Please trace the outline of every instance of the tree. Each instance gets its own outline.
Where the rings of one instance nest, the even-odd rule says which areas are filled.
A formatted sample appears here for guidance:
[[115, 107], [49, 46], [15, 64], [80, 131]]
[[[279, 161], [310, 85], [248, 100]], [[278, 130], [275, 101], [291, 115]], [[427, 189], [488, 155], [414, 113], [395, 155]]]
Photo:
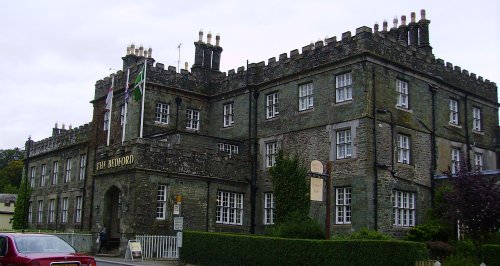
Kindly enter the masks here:
[[24, 158], [24, 151], [23, 151], [18, 148], [13, 148], [15, 149], [11, 149], [1, 150], [0, 148], [0, 169], [1, 169], [7, 166], [8, 163], [12, 161], [21, 160]]
[[456, 175], [448, 174], [450, 182], [448, 187], [443, 188], [442, 202], [437, 210], [444, 214], [449, 221], [459, 221], [461, 226], [461, 230], [470, 236], [477, 244], [481, 244], [492, 233], [500, 228], [500, 186], [497, 182], [495, 177], [486, 176], [482, 175], [478, 172], [471, 172], [468, 166], [463, 165], [459, 170]]
[[274, 220], [277, 225], [290, 219], [304, 220], [308, 218], [309, 207], [310, 203], [309, 194], [309, 190], [306, 179], [307, 169], [300, 163], [297, 155], [289, 156], [285, 155], [283, 151], [280, 150], [276, 156], [276, 163], [270, 170], [271, 177], [274, 191], [274, 200], [275, 204], [274, 215]]
[[20, 186], [19, 191], [16, 202], [13, 219], [13, 229], [26, 229], [28, 225], [26, 216], [28, 212], [29, 204], [29, 200], [31, 196], [31, 188], [27, 182], [27, 178], [23, 178]]
[[20, 185], [22, 173], [23, 166], [23, 162], [22, 160], [24, 156], [23, 152], [17, 148], [14, 149], [0, 150], [0, 193], [17, 193], [16, 188]]

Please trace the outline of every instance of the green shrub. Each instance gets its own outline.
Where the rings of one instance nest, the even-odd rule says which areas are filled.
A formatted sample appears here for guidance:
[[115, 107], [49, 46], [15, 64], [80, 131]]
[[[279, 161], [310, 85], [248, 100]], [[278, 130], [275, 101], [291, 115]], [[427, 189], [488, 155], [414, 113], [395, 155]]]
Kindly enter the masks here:
[[424, 243], [394, 240], [345, 240], [339, 241], [292, 239], [258, 236], [185, 231], [180, 256], [181, 260], [185, 263], [199, 265], [354, 265], [358, 266], [379, 265], [397, 266], [414, 265], [415, 261], [428, 259]]
[[471, 257], [467, 257], [456, 255], [451, 255], [443, 260], [442, 266], [476, 266], [480, 264], [477, 260], [477, 259]]
[[324, 231], [321, 225], [316, 221], [312, 219], [308, 218], [309, 219], [302, 220], [290, 221], [278, 224], [268, 229], [266, 234], [274, 237], [292, 238], [305, 239], [324, 239], [325, 237]]
[[482, 262], [489, 266], [496, 265], [500, 265], [500, 245], [494, 245], [486, 244], [488, 245], [483, 245], [481, 248], [482, 258]]
[[407, 235], [406, 240], [413, 241], [423, 242], [428, 241], [448, 241], [449, 237], [448, 229], [441, 225], [437, 223], [428, 223], [426, 224], [421, 224], [411, 228]]
[[393, 239], [391, 236], [384, 234], [374, 230], [371, 230], [367, 228], [363, 228], [360, 230], [356, 231], [351, 234], [347, 234], [339, 235], [334, 236], [333, 239], [338, 240], [388, 240]]

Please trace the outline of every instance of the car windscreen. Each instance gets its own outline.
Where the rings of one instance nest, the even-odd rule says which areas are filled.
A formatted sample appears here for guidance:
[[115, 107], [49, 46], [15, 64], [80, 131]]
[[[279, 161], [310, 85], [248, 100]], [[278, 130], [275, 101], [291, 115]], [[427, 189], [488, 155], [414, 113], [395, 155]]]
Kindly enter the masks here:
[[22, 253], [71, 253], [76, 252], [74, 248], [63, 240], [56, 236], [36, 236], [30, 235], [32, 236], [20, 236], [15, 238], [14, 241], [17, 250]]

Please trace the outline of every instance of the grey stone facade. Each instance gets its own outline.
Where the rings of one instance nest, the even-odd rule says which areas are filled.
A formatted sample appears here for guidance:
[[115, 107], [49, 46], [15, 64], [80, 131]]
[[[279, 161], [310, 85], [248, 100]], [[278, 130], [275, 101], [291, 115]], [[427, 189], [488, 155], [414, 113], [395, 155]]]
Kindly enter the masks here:
[[[225, 73], [219, 71], [222, 50], [219, 35], [215, 45], [203, 42], [203, 32], [196, 43], [195, 62], [190, 71], [166, 67], [151, 58], [151, 51], [143, 55], [130, 48], [123, 60], [124, 69], [114, 74], [114, 92], [109, 146], [104, 128], [105, 100], [112, 80], [108, 77], [96, 82], [93, 119], [89, 129], [79, 141], [60, 146], [43, 147], [66, 138], [58, 135], [49, 140], [30, 143], [31, 152], [30, 166], [38, 170], [42, 164], [87, 153], [87, 175], [84, 181], [45, 187], [34, 186], [32, 202], [42, 199], [84, 196], [83, 223], [53, 224], [31, 220], [33, 228], [81, 229], [96, 232], [102, 223], [110, 224], [112, 238], [124, 243], [138, 234], [168, 234], [173, 232], [173, 207], [180, 195], [184, 229], [214, 231], [263, 232], [267, 226], [265, 222], [264, 193], [272, 193], [273, 189], [267, 168], [268, 146], [272, 142], [285, 151], [298, 154], [306, 166], [311, 160], [333, 161], [331, 225], [333, 234], [352, 232], [365, 227], [396, 235], [403, 235], [411, 226], [425, 222], [425, 214], [431, 205], [433, 178], [448, 170], [451, 164], [451, 149], [458, 148], [473, 165], [476, 154], [481, 154], [483, 170], [497, 169], [495, 133], [498, 120], [497, 84], [436, 58], [429, 43], [429, 21], [422, 12], [422, 18], [392, 29], [359, 27], [353, 35], [346, 31], [338, 41], [335, 37], [283, 54], [266, 62], [253, 63]], [[147, 59], [147, 68], [143, 138], [139, 138], [141, 110], [141, 102], [129, 101], [125, 130], [121, 126], [121, 107], [125, 102], [125, 86], [129, 69], [131, 83], [141, 70]], [[230, 209], [241, 213], [241, 221], [221, 222], [218, 204], [224, 201], [223, 194], [234, 204], [242, 194], [241, 208]], [[413, 213], [406, 224], [395, 224], [395, 193], [414, 198], [414, 203], [400, 208]], [[350, 219], [337, 222], [337, 189], [350, 189]], [[337, 100], [337, 78], [343, 75], [350, 76], [352, 94], [342, 101]], [[299, 91], [304, 84], [312, 84], [312, 102], [304, 111], [299, 108], [301, 97]], [[160, 186], [166, 187], [166, 216], [158, 220], [158, 192]], [[312, 202], [311, 216], [325, 223], [325, 202]], [[199, 112], [198, 129], [186, 129], [188, 109]], [[458, 124], [450, 124], [450, 98], [458, 102]], [[405, 105], [398, 105], [398, 80], [407, 86]], [[157, 121], [159, 103], [168, 108], [168, 122]], [[404, 148], [398, 139], [408, 139], [408, 160], [400, 161], [399, 154]], [[270, 119], [268, 107], [271, 94], [277, 94], [277, 108]], [[231, 103], [233, 124], [224, 125], [225, 107]], [[349, 134], [349, 152], [345, 154], [338, 135]], [[220, 151], [219, 147], [237, 147], [237, 151]], [[80, 131], [73, 129], [63, 134], [74, 135]], [[473, 129], [474, 120], [480, 123], [480, 129]], [[74, 205], [70, 204], [70, 212], [75, 212]]]

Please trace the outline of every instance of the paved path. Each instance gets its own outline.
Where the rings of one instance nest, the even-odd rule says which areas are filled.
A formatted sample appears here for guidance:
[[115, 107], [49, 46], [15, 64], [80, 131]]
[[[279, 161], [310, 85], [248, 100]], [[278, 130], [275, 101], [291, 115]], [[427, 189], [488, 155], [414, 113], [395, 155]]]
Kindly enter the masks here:
[[102, 256], [96, 255], [95, 258], [98, 266], [100, 263], [104, 264], [123, 265], [136, 266], [134, 265], [155, 266], [166, 266], [183, 265], [178, 262], [178, 260], [157, 260], [147, 259], [141, 261], [139, 258], [139, 260], [135, 259], [133, 261], [130, 259], [126, 259], [122, 257], [114, 257]]

